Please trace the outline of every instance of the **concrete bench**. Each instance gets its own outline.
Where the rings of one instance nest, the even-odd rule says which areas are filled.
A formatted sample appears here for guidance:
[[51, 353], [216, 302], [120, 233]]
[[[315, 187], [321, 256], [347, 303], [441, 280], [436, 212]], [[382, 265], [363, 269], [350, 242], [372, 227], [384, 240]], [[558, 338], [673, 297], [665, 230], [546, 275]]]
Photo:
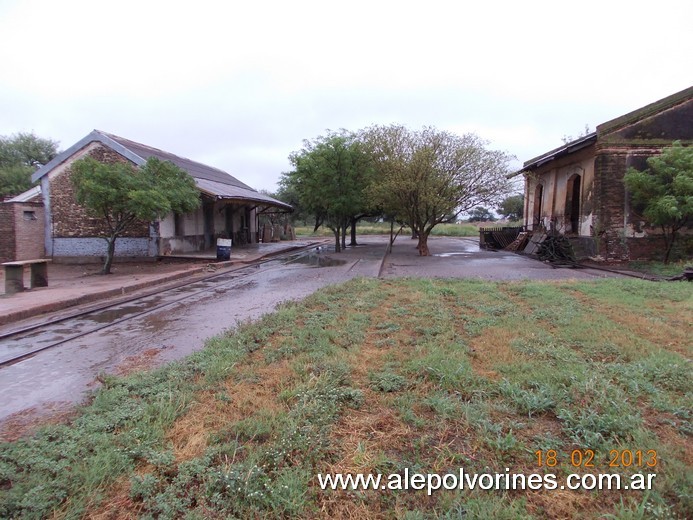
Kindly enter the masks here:
[[30, 289], [37, 287], [44, 287], [48, 286], [48, 282], [47, 265], [50, 259], [36, 259], [34, 260], [29, 260], [9, 262], [3, 263], [5, 278], [5, 294], [12, 294], [23, 291], [25, 288], [23, 283], [25, 266], [30, 266]]

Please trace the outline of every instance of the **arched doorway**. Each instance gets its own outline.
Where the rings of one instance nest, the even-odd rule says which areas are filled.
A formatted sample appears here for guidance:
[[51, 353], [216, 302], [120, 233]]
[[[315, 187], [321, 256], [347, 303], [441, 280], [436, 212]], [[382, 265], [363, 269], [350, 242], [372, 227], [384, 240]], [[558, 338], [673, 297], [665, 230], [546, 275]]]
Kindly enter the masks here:
[[581, 187], [581, 177], [577, 174], [573, 174], [568, 180], [566, 192], [565, 217], [566, 232], [575, 234], [579, 234], [580, 230], [580, 209]]
[[542, 221], [541, 218], [541, 213], [543, 198], [543, 184], [538, 184], [535, 189], [534, 197], [533, 212], [533, 220], [532, 229], [540, 229]]

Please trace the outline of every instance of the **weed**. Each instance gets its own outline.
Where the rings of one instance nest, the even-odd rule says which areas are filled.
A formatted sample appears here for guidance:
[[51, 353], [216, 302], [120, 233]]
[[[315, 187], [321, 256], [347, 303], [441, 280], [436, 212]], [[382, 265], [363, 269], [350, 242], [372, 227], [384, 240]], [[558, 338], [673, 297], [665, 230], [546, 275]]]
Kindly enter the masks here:
[[382, 372], [373, 372], [369, 373], [370, 387], [377, 391], [384, 392], [395, 392], [404, 388], [407, 384], [407, 379], [401, 375], [388, 371]]
[[[498, 284], [474, 280], [356, 280], [320, 291], [300, 303], [286, 303], [260, 321], [210, 340], [202, 351], [160, 370], [119, 378], [103, 376], [103, 387], [69, 425], [49, 426], [24, 439], [0, 445], [0, 518], [90, 517], [105, 503], [118, 505], [117, 515], [150, 518], [237, 518], [359, 516], [422, 518], [523, 518], [536, 517], [691, 518], [690, 444], [692, 415], [690, 337], [693, 310], [690, 284], [655, 284], [634, 280], [546, 283], [524, 282]], [[348, 496], [316, 489], [315, 474], [339, 470], [446, 472], [463, 466], [467, 471], [502, 471], [511, 464], [524, 466], [534, 450], [555, 450], [563, 456], [577, 447], [605, 453], [612, 449], [656, 449], [663, 464], [657, 468], [657, 486], [647, 495], [631, 494], [620, 503], [613, 493], [553, 497], [533, 492], [444, 492], [433, 494], [355, 492]], [[181, 437], [196, 440], [191, 449], [181, 449]]]

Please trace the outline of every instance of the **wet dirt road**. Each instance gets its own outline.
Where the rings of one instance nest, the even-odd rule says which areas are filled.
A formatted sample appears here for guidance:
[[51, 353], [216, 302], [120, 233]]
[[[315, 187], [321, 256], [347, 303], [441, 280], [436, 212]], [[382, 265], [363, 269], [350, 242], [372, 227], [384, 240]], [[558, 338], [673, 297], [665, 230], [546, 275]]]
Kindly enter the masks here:
[[587, 279], [613, 277], [618, 275], [593, 269], [554, 268], [538, 260], [506, 251], [492, 251], [480, 250], [477, 238], [430, 237], [428, 241], [431, 257], [416, 257], [416, 240], [412, 240], [408, 237], [397, 238], [392, 253], [385, 259], [381, 277], [429, 277], [478, 278], [492, 280], [516, 280], [529, 279], [542, 280]]
[[[258, 267], [257, 272], [237, 277], [226, 284], [211, 284], [208, 290], [164, 308], [74, 340], [15, 364], [0, 369], [0, 422], [17, 413], [40, 415], [45, 411], [67, 407], [84, 399], [87, 390], [97, 387], [97, 376], [102, 373], [121, 373], [133, 368], [153, 366], [181, 358], [202, 347], [206, 339], [233, 328], [240, 322], [257, 319], [283, 301], [300, 299], [327, 285], [343, 282], [355, 277], [397, 277], [402, 276], [471, 277], [491, 279], [555, 279], [604, 277], [605, 273], [598, 271], [551, 268], [543, 263], [510, 253], [479, 251], [476, 240], [433, 237], [429, 242], [432, 256], [423, 258], [416, 256], [415, 242], [406, 237], [397, 239], [392, 253], [384, 258], [387, 242], [386, 237], [360, 237], [360, 245], [337, 255], [324, 249], [312, 250], [309, 254], [270, 262]], [[121, 318], [133, 309], [113, 309], [96, 319], [105, 322]], [[52, 331], [53, 337], [69, 333], [79, 326], [61, 324], [62, 329]]]

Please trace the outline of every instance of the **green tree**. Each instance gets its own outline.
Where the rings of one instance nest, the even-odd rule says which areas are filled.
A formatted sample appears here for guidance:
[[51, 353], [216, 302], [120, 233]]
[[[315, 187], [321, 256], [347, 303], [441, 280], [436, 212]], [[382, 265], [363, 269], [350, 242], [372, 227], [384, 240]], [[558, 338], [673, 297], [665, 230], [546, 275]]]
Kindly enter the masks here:
[[315, 230], [322, 224], [331, 229], [335, 237], [335, 249], [338, 253], [345, 244], [347, 227], [351, 224], [355, 234], [356, 221], [368, 213], [368, 201], [364, 195], [364, 190], [368, 183], [372, 171], [369, 157], [365, 152], [362, 145], [354, 134], [344, 130], [338, 133], [332, 132], [311, 141], [304, 141], [304, 146], [302, 150], [292, 153], [289, 158], [294, 168], [291, 172], [284, 173], [280, 182], [281, 192], [297, 199], [299, 212], [313, 215], [315, 219]]
[[500, 205], [497, 209], [497, 212], [505, 218], [514, 222], [521, 220], [523, 218], [524, 208], [524, 196], [519, 194], [511, 195], [503, 199]]
[[693, 147], [684, 147], [679, 140], [658, 155], [647, 159], [648, 168], [642, 171], [630, 167], [623, 178], [634, 204], [634, 213], [639, 214], [651, 225], [660, 227], [665, 245], [663, 262], [667, 264], [679, 230], [688, 224], [693, 214]]
[[8, 137], [0, 136], [0, 198], [15, 196], [32, 187], [31, 176], [37, 166], [44, 165], [56, 156], [58, 143], [49, 139], [40, 138], [32, 133], [18, 133]]
[[496, 219], [489, 209], [482, 206], [477, 206], [470, 211], [469, 216], [469, 222], [492, 222], [496, 220]]
[[363, 132], [363, 139], [367, 143], [375, 165], [376, 177], [368, 191], [373, 203], [381, 207], [385, 214], [396, 220], [409, 223], [417, 237], [419, 254], [425, 256], [429, 255], [427, 240], [433, 228], [440, 223], [453, 221], [459, 214], [479, 205], [496, 204], [508, 189], [507, 177], [509, 156], [503, 152], [487, 150], [484, 141], [474, 134], [457, 135], [430, 127], [415, 132], [399, 125], [371, 127]]
[[140, 168], [128, 162], [102, 163], [90, 157], [76, 161], [73, 165], [72, 181], [76, 191], [76, 199], [94, 217], [101, 220], [104, 230], [102, 236], [107, 242], [107, 252], [102, 274], [109, 274], [114, 256], [116, 239], [133, 226], [142, 221], [152, 221], [171, 212], [188, 213], [200, 205], [200, 195], [193, 178], [186, 172], [170, 162], [151, 158]]

